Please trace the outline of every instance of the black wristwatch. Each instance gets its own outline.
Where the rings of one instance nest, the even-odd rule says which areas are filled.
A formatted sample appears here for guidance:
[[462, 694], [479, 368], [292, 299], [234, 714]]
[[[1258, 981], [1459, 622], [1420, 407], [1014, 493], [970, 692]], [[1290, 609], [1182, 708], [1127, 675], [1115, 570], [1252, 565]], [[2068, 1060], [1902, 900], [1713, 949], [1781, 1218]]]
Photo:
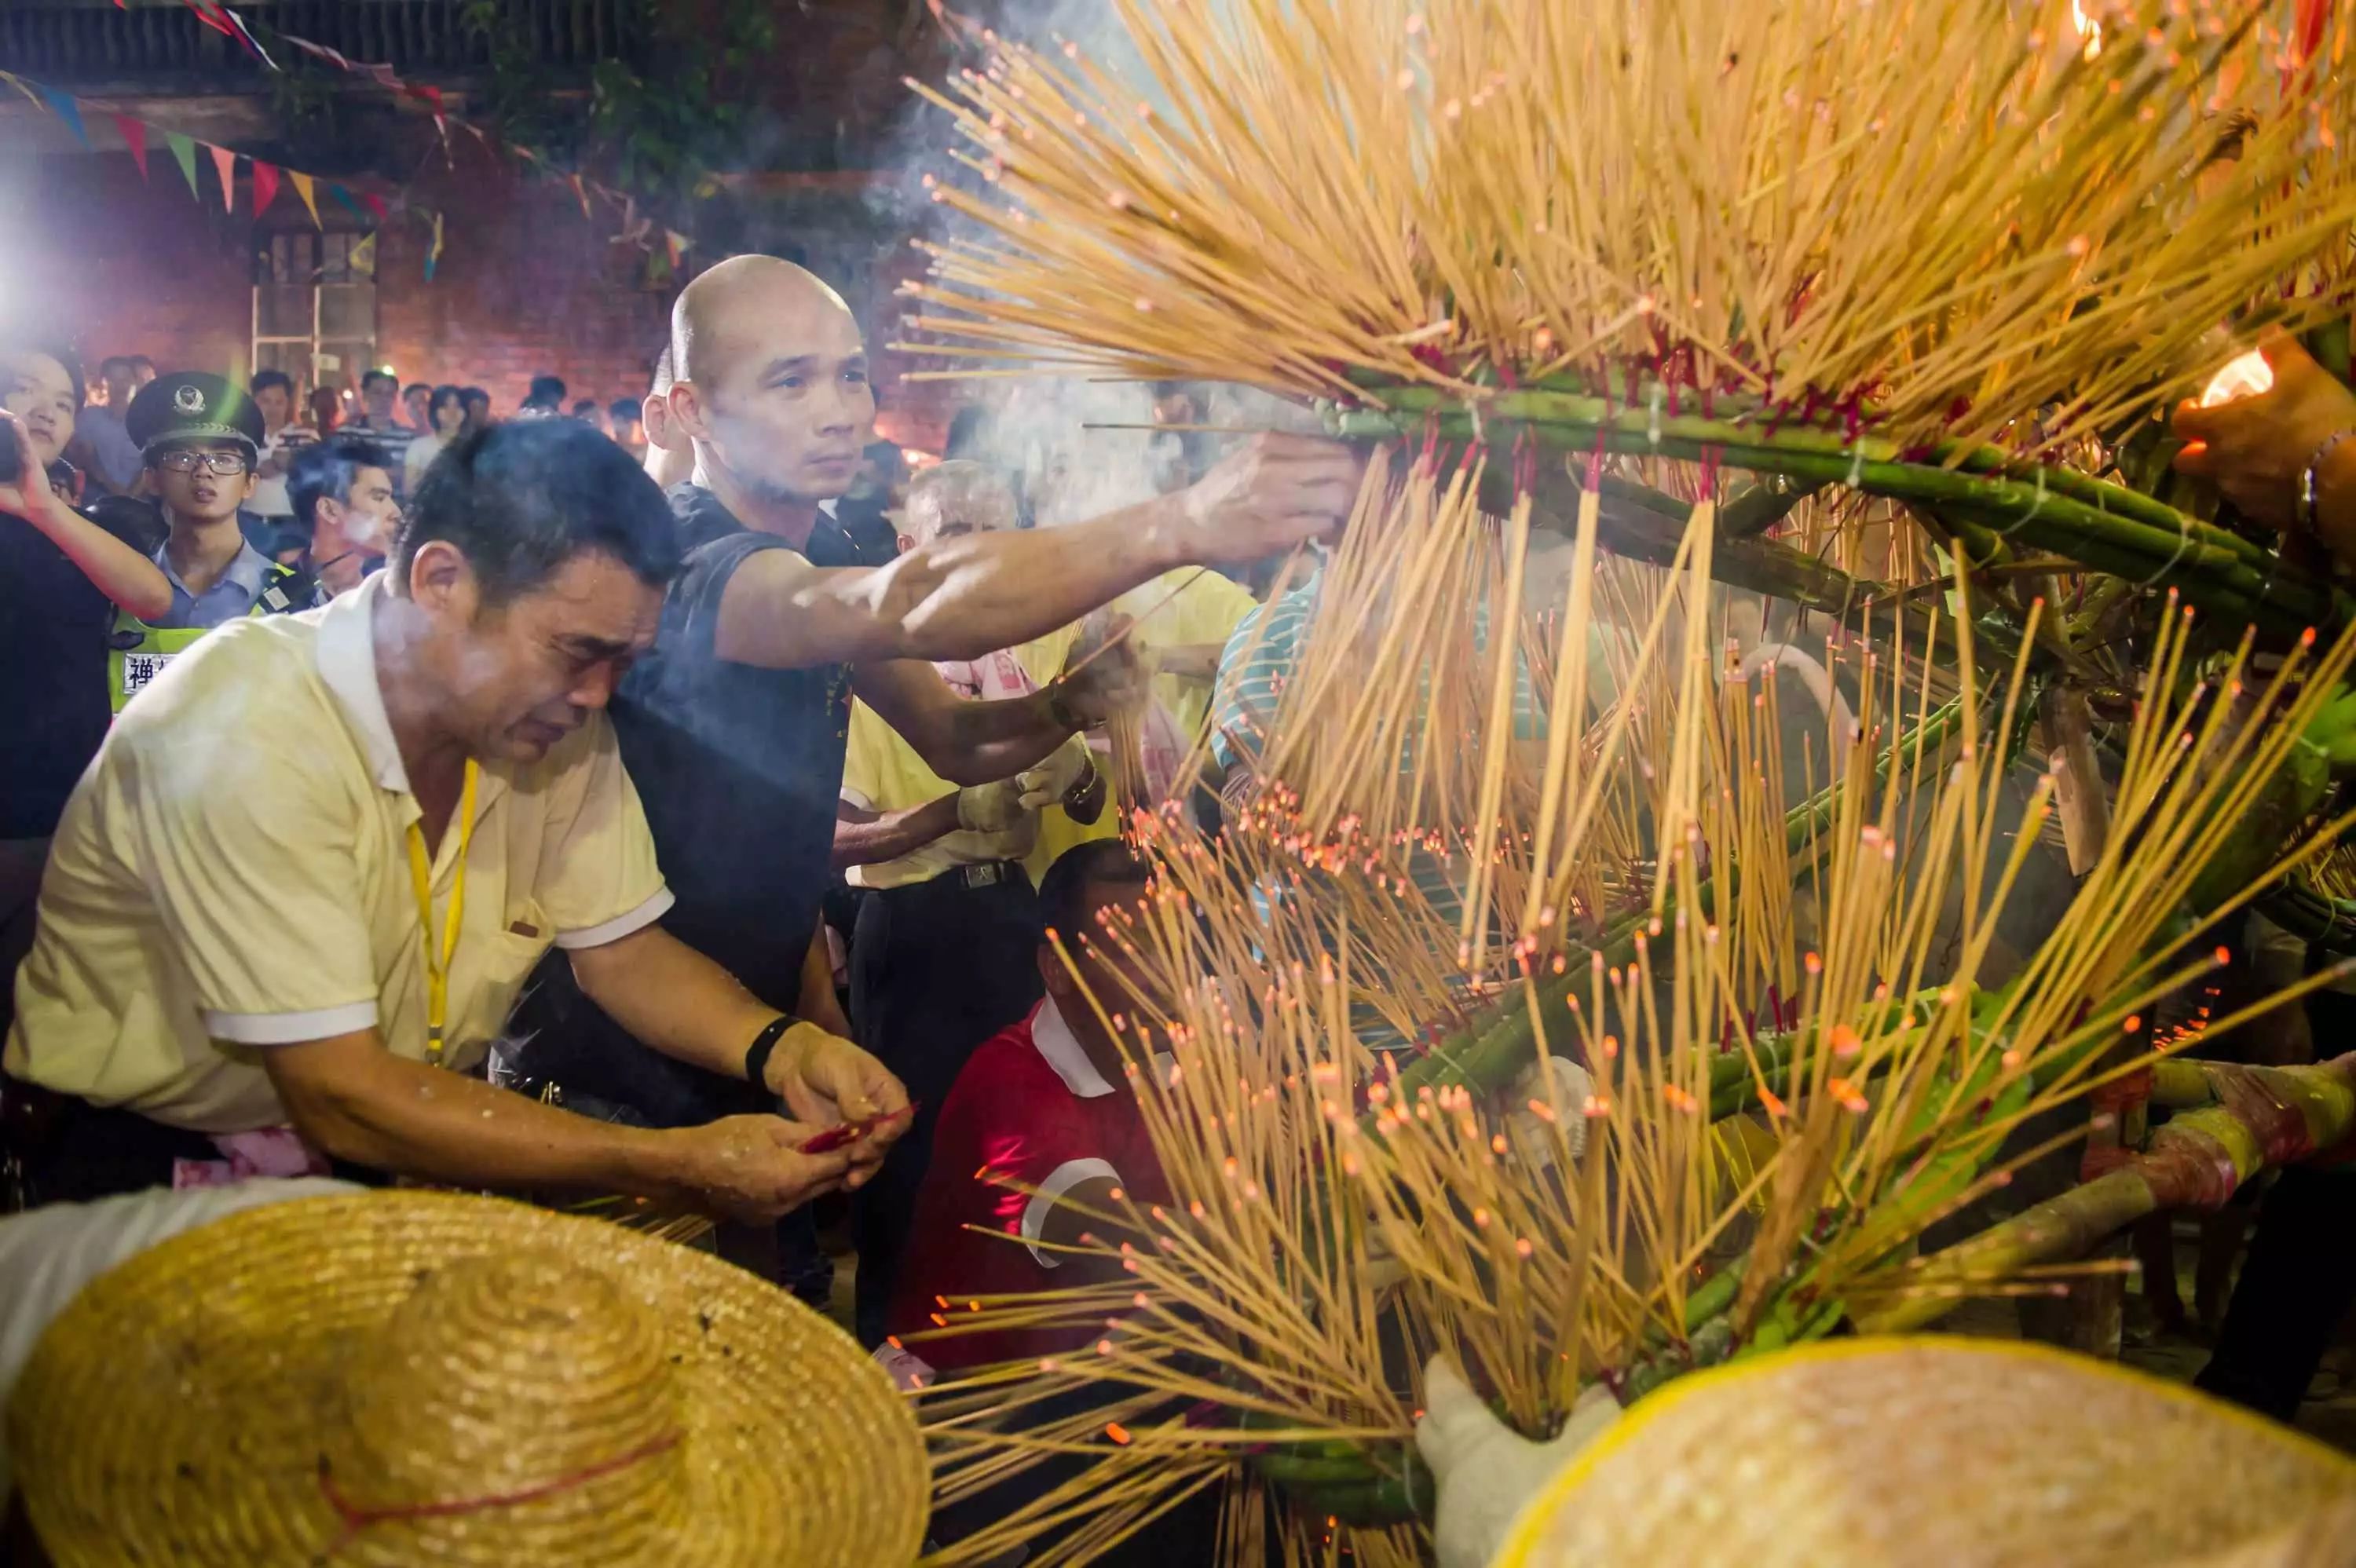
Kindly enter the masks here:
[[766, 1068], [777, 1042], [787, 1030], [799, 1021], [789, 1015], [780, 1015], [765, 1026], [755, 1037], [745, 1054], [744, 1075], [747, 1082], [757, 1087], [766, 1089]]

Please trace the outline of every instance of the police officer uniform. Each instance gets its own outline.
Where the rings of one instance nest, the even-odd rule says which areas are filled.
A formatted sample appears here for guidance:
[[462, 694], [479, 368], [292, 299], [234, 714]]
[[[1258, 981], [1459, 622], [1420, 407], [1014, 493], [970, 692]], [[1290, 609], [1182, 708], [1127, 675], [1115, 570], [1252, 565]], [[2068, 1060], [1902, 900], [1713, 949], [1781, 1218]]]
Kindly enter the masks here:
[[[257, 461], [265, 426], [259, 409], [243, 390], [220, 376], [183, 372], [152, 381], [134, 397], [125, 415], [125, 430], [151, 466], [161, 450], [193, 443], [234, 442], [242, 448], [250, 469]], [[209, 625], [154, 626], [125, 612], [119, 613], [111, 642], [110, 687], [113, 709], [119, 713], [131, 697], [155, 678], [172, 659], [201, 637]], [[252, 598], [246, 615], [283, 613], [312, 607], [316, 588], [306, 574], [262, 557], [249, 542], [212, 592], [242, 590]], [[153, 557], [171, 575], [165, 550], [159, 547]], [[161, 506], [147, 503], [160, 526]], [[178, 596], [188, 597], [175, 577]]]

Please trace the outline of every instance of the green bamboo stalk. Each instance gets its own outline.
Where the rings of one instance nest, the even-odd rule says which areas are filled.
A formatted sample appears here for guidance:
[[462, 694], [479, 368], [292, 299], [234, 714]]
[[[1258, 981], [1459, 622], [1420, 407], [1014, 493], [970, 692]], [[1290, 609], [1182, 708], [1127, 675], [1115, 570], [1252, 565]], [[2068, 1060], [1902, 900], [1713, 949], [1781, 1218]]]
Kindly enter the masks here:
[[[2148, 1149], [2116, 1168], [1922, 1261], [1908, 1280], [1909, 1294], [1854, 1318], [1861, 1333], [1901, 1333], [1937, 1320], [1968, 1296], [1971, 1285], [2042, 1264], [2082, 1256], [2099, 1242], [2150, 1214], [2177, 1208], [2219, 1206], [2241, 1185], [2263, 1170], [2344, 1143], [2356, 1129], [2356, 1052], [2312, 1066], [2265, 1070], [2213, 1062], [2184, 1063], [2206, 1076], [2217, 1102], [2180, 1113], [2152, 1135]], [[2298, 1125], [2270, 1111], [2289, 1106]], [[2184, 1093], [2179, 1072], [2174, 1093]]]
[[2008, 539], [2017, 537], [2132, 582], [2170, 585], [2211, 613], [2255, 621], [2276, 635], [2293, 635], [2311, 625], [2332, 629], [2356, 619], [2356, 600], [2252, 544], [2130, 491], [2056, 469], [2036, 469], [2030, 481], [1901, 460], [1894, 446], [1865, 438], [1851, 445], [1831, 432], [1803, 429], [1767, 432], [1735, 422], [1610, 409], [1600, 400], [1542, 392], [1501, 393], [1476, 413], [1423, 389], [1401, 389], [1408, 406], [1388, 411], [1330, 409], [1327, 421], [1337, 434], [1358, 439], [1415, 438], [1430, 428], [1451, 441], [1494, 441], [1504, 432], [1520, 430], [1569, 451], [1608, 450], [1720, 461], [1736, 467], [1854, 487], [1930, 506]]
[[[2264, 570], [2271, 552], [2255, 542], [2186, 516], [2147, 494], [2062, 467], [2029, 464], [1998, 448], [1946, 442], [1912, 452], [1886, 439], [1861, 433], [1851, 435], [1826, 422], [1778, 419], [1754, 399], [1718, 398], [1710, 416], [1665, 413], [1665, 393], [1655, 385], [1627, 385], [1617, 401], [1595, 397], [1581, 384], [1555, 381], [1494, 394], [1480, 405], [1480, 417], [1519, 422], [1617, 429], [1719, 446], [1771, 445], [1794, 452], [1811, 452], [1872, 464], [1892, 464], [1984, 475], [2035, 475], [2038, 495], [2058, 495], [2104, 514], [2144, 524], [2174, 539], [2189, 535], [2205, 548], [2223, 550]], [[1435, 411], [1470, 411], [1468, 406], [1436, 387], [1369, 387], [1393, 414], [1426, 415]], [[1860, 413], [1869, 425], [1872, 410]]]

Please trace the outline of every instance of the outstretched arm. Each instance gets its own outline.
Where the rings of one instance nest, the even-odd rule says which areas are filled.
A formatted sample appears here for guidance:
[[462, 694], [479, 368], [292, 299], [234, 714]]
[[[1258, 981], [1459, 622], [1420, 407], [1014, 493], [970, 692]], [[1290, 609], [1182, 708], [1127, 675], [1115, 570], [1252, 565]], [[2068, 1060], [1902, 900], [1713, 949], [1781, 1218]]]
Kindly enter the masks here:
[[875, 569], [820, 570], [787, 551], [763, 551], [737, 568], [722, 597], [717, 649], [726, 659], [770, 667], [972, 657], [1029, 640], [1068, 623], [1162, 571], [1188, 563], [1255, 558], [1329, 536], [1346, 519], [1357, 489], [1358, 462], [1344, 445], [1308, 437], [1273, 434], [1257, 437], [1189, 489], [1082, 524], [1053, 528], [974, 534], [937, 539]]
[[952, 690], [930, 665], [912, 660], [892, 660], [856, 667], [853, 690], [942, 778], [959, 784], [980, 784], [1010, 778], [1039, 762], [1072, 733], [1081, 714], [1071, 711], [1060, 685], [1023, 697], [982, 700], [963, 698]]
[[55, 494], [35, 457], [21, 422], [12, 414], [0, 410], [0, 438], [15, 446], [19, 474], [14, 484], [0, 486], [0, 512], [16, 513], [47, 536], [112, 603], [145, 621], [166, 615], [172, 603], [170, 583], [159, 567], [94, 522], [79, 513]]

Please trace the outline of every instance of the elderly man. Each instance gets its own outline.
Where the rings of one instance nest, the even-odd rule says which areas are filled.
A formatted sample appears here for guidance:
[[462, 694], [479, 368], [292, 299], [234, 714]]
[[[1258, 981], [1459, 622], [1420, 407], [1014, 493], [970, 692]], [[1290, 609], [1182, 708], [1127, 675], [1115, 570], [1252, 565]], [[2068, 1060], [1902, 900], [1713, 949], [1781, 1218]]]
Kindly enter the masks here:
[[[389, 568], [316, 613], [238, 622], [181, 656], [119, 720], [70, 802], [55, 840], [5, 1058], [20, 1163], [37, 1201], [84, 1199], [140, 1187], [322, 1169], [329, 1160], [451, 1186], [618, 1190], [769, 1219], [819, 1191], [862, 1179], [890, 1135], [805, 1153], [823, 1124], [889, 1118], [905, 1107], [898, 1083], [854, 1046], [766, 1007], [658, 924], [672, 902], [603, 710], [624, 668], [651, 644], [678, 544], [663, 499], [622, 452], [569, 421], [480, 432], [447, 453], [412, 510]], [[565, 952], [583, 992], [652, 1047], [754, 1085], [756, 1104], [791, 1109], [662, 1133], [608, 1125], [494, 1089], [472, 1076], [532, 967], [552, 945]]]

